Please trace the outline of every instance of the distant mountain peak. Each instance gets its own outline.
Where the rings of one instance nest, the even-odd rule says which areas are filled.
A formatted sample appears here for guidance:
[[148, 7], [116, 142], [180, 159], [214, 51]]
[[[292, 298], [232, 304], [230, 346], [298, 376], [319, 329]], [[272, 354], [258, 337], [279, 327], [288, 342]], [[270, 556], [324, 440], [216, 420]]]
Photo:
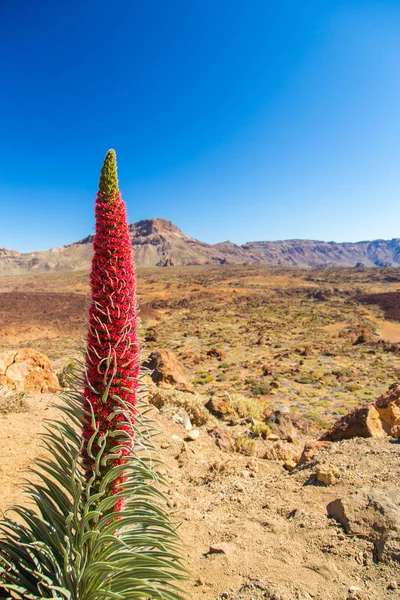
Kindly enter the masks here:
[[146, 236], [154, 234], [172, 233], [185, 237], [182, 231], [170, 221], [162, 218], [149, 218], [129, 225], [129, 229], [131, 233], [136, 234], [143, 236]]
[[[131, 239], [136, 265], [140, 267], [221, 264], [259, 264], [298, 267], [336, 266], [351, 267], [361, 264], [367, 266], [400, 266], [400, 239], [337, 243], [314, 240], [297, 239], [276, 241], [255, 241], [239, 246], [227, 240], [216, 244], [208, 244], [187, 236], [181, 229], [168, 220], [161, 218], [149, 218], [129, 225]], [[34, 271], [69, 271], [91, 268], [93, 233], [75, 243], [60, 248], [32, 253], [22, 253], [0, 247], [0, 274], [16, 274]]]

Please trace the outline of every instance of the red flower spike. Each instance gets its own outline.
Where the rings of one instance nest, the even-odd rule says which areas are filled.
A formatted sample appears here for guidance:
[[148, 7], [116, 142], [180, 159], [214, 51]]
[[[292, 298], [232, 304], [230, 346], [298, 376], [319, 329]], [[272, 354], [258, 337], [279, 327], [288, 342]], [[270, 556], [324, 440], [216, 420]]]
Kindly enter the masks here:
[[[113, 149], [107, 153], [101, 172], [99, 190], [96, 199], [96, 230], [93, 244], [94, 250], [91, 275], [91, 301], [86, 356], [86, 383], [84, 393], [84, 406], [87, 416], [83, 425], [84, 446], [82, 454], [88, 481], [93, 476], [96, 451], [102, 436], [118, 429], [133, 434], [126, 425], [126, 419], [120, 414], [112, 414], [123, 405], [132, 407], [132, 426], [134, 422], [139, 369], [139, 352], [136, 329], [135, 274], [125, 206], [118, 189], [116, 157]], [[121, 447], [121, 440], [108, 436], [104, 455], [113, 451], [116, 446]], [[132, 443], [126, 440], [124, 449], [120, 449], [120, 459], [114, 459], [113, 464], [124, 464], [123, 459]], [[120, 477], [110, 485], [109, 495], [117, 493], [125, 477]], [[94, 485], [98, 486], [111, 465], [100, 466], [101, 472]], [[121, 510], [122, 503], [119, 499], [113, 510]], [[91, 448], [89, 442], [97, 429], [97, 433]]]

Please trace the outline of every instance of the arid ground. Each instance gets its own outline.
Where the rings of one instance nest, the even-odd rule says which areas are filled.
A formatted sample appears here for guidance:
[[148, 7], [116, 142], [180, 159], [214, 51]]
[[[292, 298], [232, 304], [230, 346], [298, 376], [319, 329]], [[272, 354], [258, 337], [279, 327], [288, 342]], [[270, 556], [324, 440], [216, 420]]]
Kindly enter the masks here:
[[[173, 349], [186, 372], [187, 381], [205, 401], [217, 390], [239, 395], [258, 411], [281, 404], [310, 423], [314, 432], [322, 431], [352, 408], [373, 401], [400, 376], [400, 269], [324, 269], [306, 270], [222, 265], [217, 267], [157, 268], [138, 270], [138, 287], [144, 359], [154, 348]], [[345, 534], [338, 522], [327, 518], [326, 504], [362, 486], [397, 488], [400, 474], [400, 445], [389, 440], [351, 440], [330, 445], [310, 466], [288, 473], [282, 466], [284, 456], [260, 457], [272, 444], [257, 439], [257, 452], [250, 448], [231, 448], [220, 439], [246, 436], [249, 424], [226, 425], [213, 418], [199, 426], [200, 437], [187, 443], [178, 410], [166, 405], [157, 417], [161, 431], [159, 442], [165, 455], [169, 505], [179, 521], [193, 576], [188, 586], [189, 598], [219, 599], [332, 600], [397, 598], [400, 590], [398, 563], [377, 563], [372, 541]], [[88, 297], [88, 276], [87, 272], [0, 277], [0, 351], [30, 347], [49, 356], [56, 372], [77, 356], [84, 340]], [[50, 395], [28, 394], [19, 412], [0, 414], [3, 438], [1, 470], [0, 509], [23, 500], [18, 487], [23, 469], [41, 452], [38, 437], [46, 418], [55, 414]], [[336, 484], [325, 486], [315, 481], [315, 468], [322, 464], [337, 468], [340, 475]], [[293, 454], [302, 453], [300, 441], [293, 443]], [[221, 552], [209, 552], [212, 545], [221, 546]]]

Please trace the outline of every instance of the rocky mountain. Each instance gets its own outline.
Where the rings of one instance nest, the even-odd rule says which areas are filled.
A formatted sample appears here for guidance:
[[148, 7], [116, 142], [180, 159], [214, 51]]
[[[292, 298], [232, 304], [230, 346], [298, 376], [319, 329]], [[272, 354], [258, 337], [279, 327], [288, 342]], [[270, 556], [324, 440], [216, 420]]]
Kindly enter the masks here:
[[[228, 241], [212, 245], [187, 236], [171, 222], [160, 218], [142, 220], [129, 226], [136, 263], [140, 267], [218, 264], [242, 264], [246, 263], [301, 267], [338, 266], [346, 267], [361, 266], [400, 266], [400, 239], [367, 241], [352, 243], [343, 243], [303, 240], [269, 241], [249, 242], [241, 246]], [[75, 243], [50, 250], [25, 253], [0, 248], [0, 274], [10, 275], [28, 272], [63, 271], [79, 270], [89, 268], [92, 255], [93, 234]]]

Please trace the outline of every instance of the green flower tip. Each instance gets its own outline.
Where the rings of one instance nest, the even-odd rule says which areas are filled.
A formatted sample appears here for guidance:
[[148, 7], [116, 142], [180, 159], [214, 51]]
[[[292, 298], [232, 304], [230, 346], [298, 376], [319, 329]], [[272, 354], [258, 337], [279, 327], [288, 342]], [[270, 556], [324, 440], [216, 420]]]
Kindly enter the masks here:
[[118, 182], [117, 169], [116, 154], [114, 150], [110, 149], [107, 153], [101, 170], [99, 186], [99, 192], [108, 197], [113, 195], [118, 192]]

